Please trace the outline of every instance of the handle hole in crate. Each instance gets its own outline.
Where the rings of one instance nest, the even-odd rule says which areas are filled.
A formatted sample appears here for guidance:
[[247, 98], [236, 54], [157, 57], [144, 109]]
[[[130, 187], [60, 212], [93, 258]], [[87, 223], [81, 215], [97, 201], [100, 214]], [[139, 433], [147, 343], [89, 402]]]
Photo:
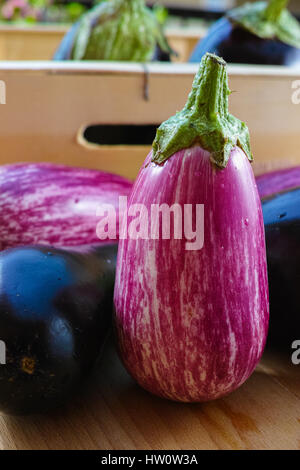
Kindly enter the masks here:
[[86, 145], [91, 144], [93, 145], [110, 146], [122, 145], [127, 146], [145, 146], [152, 145], [159, 124], [153, 125], [104, 125], [91, 125], [81, 129], [79, 141]]

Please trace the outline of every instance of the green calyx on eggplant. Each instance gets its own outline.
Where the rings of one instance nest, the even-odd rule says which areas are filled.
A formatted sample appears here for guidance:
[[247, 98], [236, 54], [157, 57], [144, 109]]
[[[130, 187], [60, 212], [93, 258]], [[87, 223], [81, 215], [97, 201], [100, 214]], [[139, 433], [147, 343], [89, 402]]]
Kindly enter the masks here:
[[267, 2], [247, 3], [241, 7], [232, 10], [223, 18], [214, 24], [206, 36], [196, 47], [190, 59], [191, 62], [198, 62], [206, 52], [213, 52], [223, 57], [227, 62], [234, 63], [262, 64], [273, 65], [293, 65], [300, 62], [300, 25], [296, 18], [292, 16], [286, 8], [288, 0], [271, 0]]
[[183, 109], [163, 123], [158, 129], [153, 144], [153, 153], [152, 162], [162, 164], [174, 154], [184, 148], [189, 148], [197, 144], [211, 153], [210, 160], [220, 168], [226, 167], [233, 149], [238, 146], [245, 154], [251, 163], [253, 159], [250, 147], [250, 137], [248, 128], [245, 123], [229, 113], [228, 106], [228, 97], [231, 92], [228, 86], [226, 63], [223, 59], [213, 54], [208, 53], [202, 58], [199, 70], [194, 79], [191, 92]]
[[54, 60], [105, 60], [145, 62], [153, 60], [164, 61], [170, 60], [170, 55], [173, 53], [162, 31], [161, 25], [152, 11], [145, 6], [144, 0], [104, 0], [82, 16], [66, 35], [54, 56]]
[[44, 412], [66, 403], [81, 386], [98, 359], [106, 337], [110, 331], [112, 312], [112, 301], [117, 250], [117, 244], [92, 247], [86, 252], [67, 251], [49, 247], [33, 246], [21, 247], [5, 250], [0, 253], [0, 341], [5, 345], [6, 361], [0, 365], [0, 411], [9, 414], [28, 414]]
[[292, 343], [296, 340], [300, 340], [300, 222], [300, 187], [295, 189], [287, 190], [262, 199], [262, 203], [265, 227], [267, 254], [270, 298], [270, 323], [268, 341], [267, 346], [283, 349], [290, 352]]

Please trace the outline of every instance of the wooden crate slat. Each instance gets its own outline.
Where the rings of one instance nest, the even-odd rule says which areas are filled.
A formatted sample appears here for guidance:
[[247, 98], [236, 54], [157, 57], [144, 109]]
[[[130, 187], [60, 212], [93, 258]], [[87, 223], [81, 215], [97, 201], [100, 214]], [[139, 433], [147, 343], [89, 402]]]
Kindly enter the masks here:
[[[20, 161], [48, 161], [99, 168], [117, 172], [131, 178], [135, 177], [149, 147], [100, 147], [79, 145], [77, 137], [81, 127], [96, 124], [159, 124], [184, 106], [194, 75], [197, 70], [197, 64], [152, 64], [145, 67], [140, 64], [107, 63], [97, 64], [93, 63], [13, 62], [0, 63], [0, 80], [5, 80], [7, 92], [7, 105], [1, 105], [1, 117], [0, 136], [2, 147], [0, 162], [5, 163]], [[272, 169], [300, 164], [300, 149], [298, 142], [300, 123], [300, 106], [292, 103], [292, 83], [300, 77], [299, 71], [275, 68], [230, 66], [230, 88], [234, 91], [230, 98], [230, 109], [233, 114], [247, 122], [251, 132], [252, 147], [255, 158], [254, 168], [257, 174]], [[145, 100], [145, 83], [148, 79], [149, 100]]]

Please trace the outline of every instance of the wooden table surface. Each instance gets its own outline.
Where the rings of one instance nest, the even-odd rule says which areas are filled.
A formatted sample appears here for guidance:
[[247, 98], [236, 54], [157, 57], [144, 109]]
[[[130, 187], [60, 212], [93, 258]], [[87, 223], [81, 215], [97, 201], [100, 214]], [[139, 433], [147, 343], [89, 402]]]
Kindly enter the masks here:
[[300, 366], [292, 365], [290, 358], [267, 352], [253, 375], [240, 389], [223, 399], [203, 404], [180, 404], [166, 401], [150, 395], [136, 385], [123, 368], [110, 341], [90, 390], [84, 397], [78, 397], [64, 409], [47, 416], [21, 417], [0, 416], [0, 449], [116, 449], [120, 450], [139, 449], [300, 449]]

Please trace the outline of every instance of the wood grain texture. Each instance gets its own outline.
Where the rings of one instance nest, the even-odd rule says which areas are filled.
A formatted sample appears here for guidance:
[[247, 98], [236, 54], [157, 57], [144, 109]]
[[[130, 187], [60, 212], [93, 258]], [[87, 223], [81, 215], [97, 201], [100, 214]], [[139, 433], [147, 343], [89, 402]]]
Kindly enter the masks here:
[[106, 449], [110, 450], [145, 449], [300, 449], [300, 366], [292, 366], [290, 358], [267, 352], [253, 375], [240, 389], [223, 399], [203, 404], [179, 404], [160, 399], [149, 394], [137, 386], [124, 369], [119, 360], [111, 341], [107, 346], [100, 365], [84, 396], [78, 397], [68, 406], [47, 416], [21, 417], [0, 416], [0, 449]]

